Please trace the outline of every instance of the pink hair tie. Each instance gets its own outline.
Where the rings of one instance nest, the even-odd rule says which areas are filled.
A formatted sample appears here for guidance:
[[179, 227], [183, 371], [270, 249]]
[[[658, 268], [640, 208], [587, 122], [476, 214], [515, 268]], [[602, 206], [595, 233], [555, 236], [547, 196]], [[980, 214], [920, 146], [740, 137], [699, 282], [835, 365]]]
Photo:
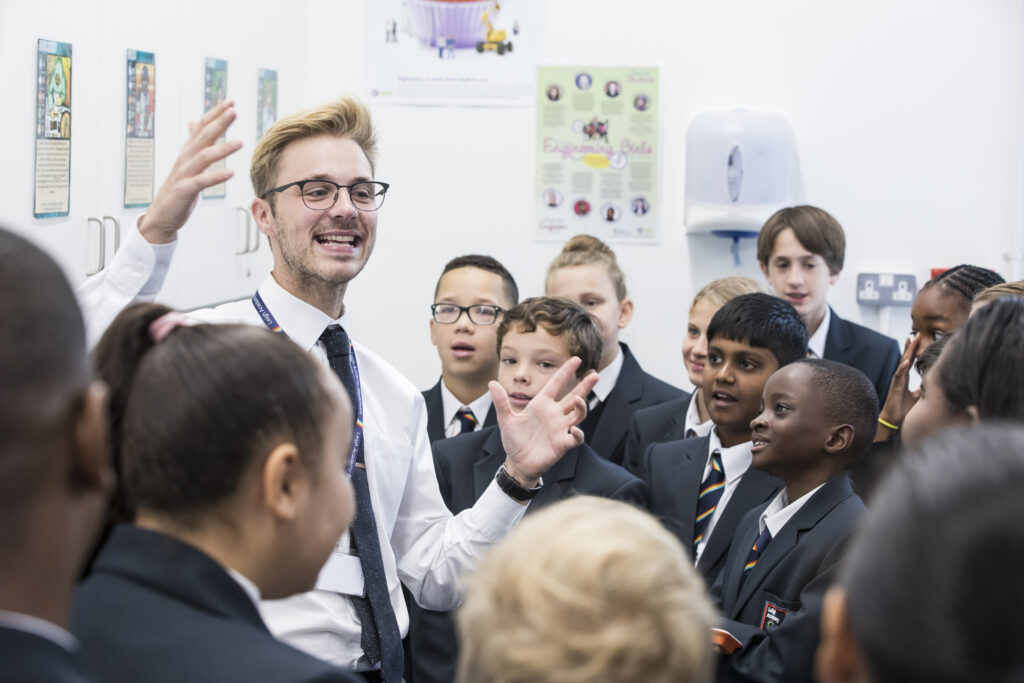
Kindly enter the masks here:
[[170, 311], [153, 321], [149, 327], [150, 335], [155, 343], [160, 343], [171, 331], [180, 326], [190, 326], [192, 323], [185, 315], [177, 311]]

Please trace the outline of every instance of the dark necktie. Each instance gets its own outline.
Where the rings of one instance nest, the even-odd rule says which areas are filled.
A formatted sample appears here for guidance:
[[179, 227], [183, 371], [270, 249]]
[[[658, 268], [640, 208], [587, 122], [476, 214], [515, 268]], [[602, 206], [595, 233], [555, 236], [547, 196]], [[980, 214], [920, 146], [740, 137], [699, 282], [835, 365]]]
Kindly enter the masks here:
[[740, 582], [741, 587], [743, 582], [749, 574], [752, 569], [756, 566], [760, 556], [772, 538], [771, 533], [766, 525], [764, 529], [754, 543], [744, 566]]
[[693, 544], [693, 551], [695, 557], [699, 544], [705, 539], [705, 535], [718, 503], [724, 493], [725, 481], [724, 469], [720, 452], [717, 448], [711, 455], [711, 467], [700, 488], [694, 531]]
[[459, 408], [456, 415], [461, 424], [460, 434], [472, 432], [475, 430], [477, 424], [477, 420], [472, 410]]
[[[352, 481], [356, 496], [357, 513], [351, 527], [352, 544], [359, 557], [363, 572], [366, 597], [351, 597], [361, 625], [361, 647], [371, 665], [380, 664], [382, 680], [388, 683], [400, 683], [403, 676], [404, 656], [400, 632], [390, 599], [364, 463], [363, 441], [361, 440], [352, 474]], [[350, 347], [348, 335], [340, 326], [330, 325], [319, 339], [324, 345], [330, 365], [342, 382], [352, 402], [354, 414], [357, 404], [355, 381], [348, 358]]]

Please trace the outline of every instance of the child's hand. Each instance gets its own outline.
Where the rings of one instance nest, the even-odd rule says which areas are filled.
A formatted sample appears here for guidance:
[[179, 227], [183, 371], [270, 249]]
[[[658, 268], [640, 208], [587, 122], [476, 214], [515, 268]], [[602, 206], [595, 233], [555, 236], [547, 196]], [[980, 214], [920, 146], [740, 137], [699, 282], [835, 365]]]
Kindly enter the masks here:
[[523, 411], [517, 414], [512, 412], [507, 394], [497, 381], [489, 383], [503, 444], [507, 454], [505, 470], [525, 488], [534, 488], [541, 478], [568, 450], [583, 443], [584, 435], [576, 425], [586, 416], [587, 407], [584, 398], [598, 381], [597, 372], [591, 372], [584, 376], [575, 387], [559, 400], [561, 393], [573, 380], [581, 361], [578, 357], [573, 357], [554, 373], [538, 394], [534, 397]]
[[[909, 372], [921, 345], [921, 335], [917, 334], [906, 342], [904, 351], [890, 384], [890, 389], [885, 403], [881, 410], [880, 419], [897, 426], [901, 425], [907, 414], [920, 397], [920, 390], [914, 391], [909, 391]], [[876, 434], [875, 441], [884, 441], [890, 438], [893, 431], [880, 423]]]

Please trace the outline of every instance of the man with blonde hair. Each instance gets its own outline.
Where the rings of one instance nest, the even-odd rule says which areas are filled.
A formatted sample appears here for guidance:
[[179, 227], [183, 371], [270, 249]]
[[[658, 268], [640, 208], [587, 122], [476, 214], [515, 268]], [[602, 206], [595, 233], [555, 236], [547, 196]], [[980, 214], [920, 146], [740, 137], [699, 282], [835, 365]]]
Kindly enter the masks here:
[[[346, 286], [364, 267], [374, 247], [379, 209], [389, 186], [375, 177], [376, 134], [367, 108], [354, 100], [345, 98], [280, 119], [260, 140], [251, 160], [252, 216], [270, 242], [275, 264], [252, 298], [192, 313], [193, 318], [208, 322], [238, 322], [260, 325], [284, 334], [332, 367], [346, 387], [356, 411], [355, 435], [347, 466], [356, 492], [357, 517], [322, 571], [316, 590], [286, 600], [262, 603], [264, 618], [277, 636], [316, 656], [363, 673], [368, 680], [401, 681], [405, 667], [401, 640], [408, 628], [408, 614], [401, 588], [403, 582], [420, 605], [437, 611], [455, 608], [461, 596], [460, 577], [485, 549], [503, 537], [520, 518], [529, 499], [537, 493], [541, 475], [584, 438], [576, 425], [585, 413], [584, 397], [597, 378], [587, 378], [558, 400], [580, 361], [574, 358], [557, 373], [527, 412], [512, 415], [507, 395], [495, 384], [492, 394], [499, 423], [503, 426], [508, 458], [476, 506], [452, 518], [438, 490], [427, 434], [425, 405], [417, 389], [377, 354], [350, 340], [344, 328]], [[163, 283], [179, 231], [189, 216], [202, 189], [226, 181], [232, 172], [210, 166], [240, 148], [239, 142], [218, 142], [236, 116], [232, 102], [223, 102], [190, 126], [190, 137], [148, 212], [139, 219], [109, 268], [84, 284], [79, 294], [95, 335], [130, 301], [153, 299]]]
[[457, 679], [460, 683], [701, 683], [711, 680], [713, 649], [708, 635], [716, 619], [703, 582], [677, 540], [649, 514], [622, 502], [581, 495], [553, 505], [528, 517], [506, 540], [490, 552], [468, 579], [465, 601], [457, 616], [462, 646]]

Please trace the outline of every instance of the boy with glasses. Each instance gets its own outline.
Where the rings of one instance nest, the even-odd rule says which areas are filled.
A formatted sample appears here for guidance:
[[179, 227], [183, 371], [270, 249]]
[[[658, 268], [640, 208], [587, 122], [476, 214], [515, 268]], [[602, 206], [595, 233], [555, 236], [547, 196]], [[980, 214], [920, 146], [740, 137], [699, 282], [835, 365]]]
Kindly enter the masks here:
[[487, 384], [498, 377], [497, 329], [504, 312], [518, 303], [518, 289], [512, 276], [504, 266], [492, 257], [479, 255], [464, 255], [451, 260], [446, 265], [436, 285], [430, 325], [430, 340], [437, 347], [442, 369], [440, 380], [430, 389], [423, 392], [428, 414], [428, 434], [431, 442], [497, 424]]

